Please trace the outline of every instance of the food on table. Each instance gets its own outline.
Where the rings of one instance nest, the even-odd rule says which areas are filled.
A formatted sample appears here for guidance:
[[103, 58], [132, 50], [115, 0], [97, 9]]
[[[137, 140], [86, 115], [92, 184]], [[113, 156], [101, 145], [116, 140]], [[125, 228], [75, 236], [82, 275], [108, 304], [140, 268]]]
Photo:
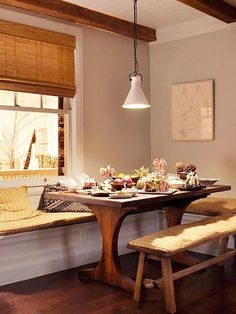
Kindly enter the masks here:
[[131, 188], [121, 189], [127, 193], [133, 195], [131, 196], [136, 196], [138, 193], [138, 191], [136, 187], [134, 186]]
[[153, 174], [151, 174], [146, 178], [145, 183], [144, 190], [147, 192], [164, 192], [168, 191], [169, 187], [169, 185], [166, 179], [166, 176], [164, 175], [158, 174], [160, 175]]
[[85, 181], [84, 182], [84, 188], [91, 188], [96, 186], [97, 184], [96, 180], [94, 178], [90, 178]]
[[134, 183], [131, 178], [130, 176], [125, 176], [125, 177], [121, 179], [119, 178], [114, 179], [112, 183], [112, 187], [117, 190], [119, 189], [119, 190], [123, 188], [123, 187], [127, 187], [129, 188], [133, 186], [134, 184]]
[[121, 172], [116, 176], [116, 177], [121, 179], [125, 177], [127, 175], [125, 173]]
[[136, 184], [137, 189], [142, 190], [140, 189], [144, 189], [145, 184], [145, 180], [141, 178], [141, 179], [138, 180]]
[[133, 182], [137, 183], [140, 178], [141, 177], [136, 175], [132, 175], [130, 176]]
[[119, 190], [121, 191], [117, 191], [116, 190], [115, 195], [120, 195], [118, 196], [125, 195], [128, 193], [124, 190]]
[[174, 189], [178, 189], [180, 187], [184, 186], [184, 181], [179, 178], [179, 177], [174, 174], [168, 174], [167, 177], [167, 181], [169, 185], [170, 188]]

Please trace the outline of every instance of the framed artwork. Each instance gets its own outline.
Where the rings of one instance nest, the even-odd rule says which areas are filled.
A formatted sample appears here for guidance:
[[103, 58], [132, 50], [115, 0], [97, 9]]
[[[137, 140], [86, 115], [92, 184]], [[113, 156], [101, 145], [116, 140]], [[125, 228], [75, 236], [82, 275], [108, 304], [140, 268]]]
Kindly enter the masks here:
[[171, 109], [171, 138], [175, 141], [207, 141], [214, 140], [214, 80], [205, 80], [203, 81], [180, 83], [171, 85], [170, 89]]

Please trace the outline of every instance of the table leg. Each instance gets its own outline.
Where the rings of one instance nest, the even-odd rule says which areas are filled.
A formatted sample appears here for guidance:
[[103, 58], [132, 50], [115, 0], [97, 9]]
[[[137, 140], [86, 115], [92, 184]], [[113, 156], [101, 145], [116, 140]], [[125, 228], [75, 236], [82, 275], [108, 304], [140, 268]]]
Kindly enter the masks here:
[[[188, 199], [190, 200], [182, 200], [175, 204], [174, 206], [172, 205], [164, 208], [167, 221], [167, 226], [170, 227], [175, 226], [181, 224], [182, 218], [186, 208], [192, 203], [193, 199]], [[173, 260], [172, 261], [188, 266], [192, 266], [198, 264], [200, 261], [196, 258], [191, 255], [188, 251], [187, 251], [177, 254], [171, 258]]]
[[97, 266], [93, 269], [87, 269], [79, 271], [79, 276], [85, 278], [95, 279], [111, 285], [118, 286], [123, 288], [133, 293], [134, 285], [134, 281], [132, 280], [123, 273], [119, 260], [118, 251], [118, 237], [121, 225], [126, 216], [126, 213], [119, 209], [114, 209], [106, 207], [98, 208], [92, 208], [92, 210], [95, 214], [101, 229], [103, 241], [102, 255], [100, 260]]

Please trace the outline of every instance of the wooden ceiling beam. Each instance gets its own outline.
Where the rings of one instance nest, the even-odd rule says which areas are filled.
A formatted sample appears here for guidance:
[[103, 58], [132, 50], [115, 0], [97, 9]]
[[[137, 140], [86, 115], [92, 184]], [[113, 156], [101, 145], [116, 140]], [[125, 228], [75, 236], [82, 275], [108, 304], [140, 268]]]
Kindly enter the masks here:
[[183, 3], [207, 14], [214, 17], [227, 23], [231, 23], [236, 22], [236, 8], [233, 6], [224, 1], [220, 0], [176, 0]]
[[[82, 7], [77, 5], [59, 0], [0, 0], [0, 4], [8, 6], [12, 8], [21, 9], [29, 11], [49, 17], [62, 19], [73, 23], [83, 25], [118, 34], [130, 37], [133, 37], [133, 23], [129, 22], [125, 20]], [[138, 39], [149, 42], [156, 41], [156, 30], [142, 25], [138, 25]]]

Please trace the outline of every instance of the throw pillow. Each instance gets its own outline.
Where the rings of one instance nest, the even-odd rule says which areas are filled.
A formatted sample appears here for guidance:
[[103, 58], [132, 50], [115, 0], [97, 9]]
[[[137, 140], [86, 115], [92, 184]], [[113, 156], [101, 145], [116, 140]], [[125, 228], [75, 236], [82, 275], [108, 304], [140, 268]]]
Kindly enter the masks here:
[[16, 187], [12, 188], [0, 188], [0, 221], [4, 222], [8, 221], [12, 221], [24, 219], [31, 218], [40, 214], [41, 213], [34, 210], [33, 210], [30, 204], [27, 193], [27, 188], [25, 187]]
[[69, 201], [58, 200], [50, 199], [46, 199], [45, 202], [44, 210], [45, 210], [48, 212], [91, 212], [91, 210], [85, 205], [81, 203], [77, 202]]
[[[59, 200], [51, 199], [44, 199], [43, 202], [43, 208], [48, 212], [91, 212], [91, 211], [88, 206], [78, 202], [70, 201]], [[45, 192], [63, 191], [66, 190], [65, 186], [64, 186], [59, 183], [58, 183], [54, 185], [46, 185], [44, 189], [44, 193]]]

